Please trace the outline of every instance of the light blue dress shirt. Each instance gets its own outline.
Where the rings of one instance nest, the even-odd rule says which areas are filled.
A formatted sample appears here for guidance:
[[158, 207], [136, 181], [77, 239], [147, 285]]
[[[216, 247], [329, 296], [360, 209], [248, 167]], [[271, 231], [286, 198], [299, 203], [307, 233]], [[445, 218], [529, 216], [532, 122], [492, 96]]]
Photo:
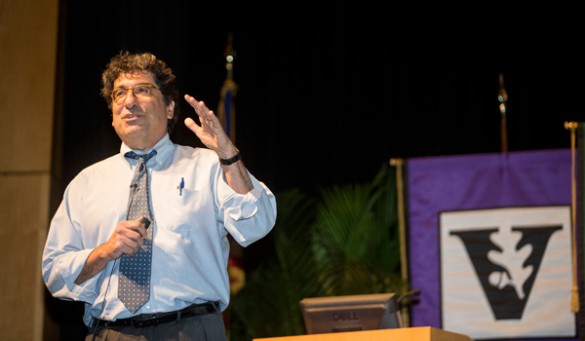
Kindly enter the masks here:
[[[273, 194], [266, 185], [250, 175], [254, 189], [245, 195], [239, 194], [228, 186], [216, 153], [211, 150], [174, 144], [167, 135], [154, 146], [158, 154], [148, 161], [153, 217], [153, 261], [150, 299], [136, 314], [174, 311], [196, 303], [219, 300], [221, 311], [228, 307], [230, 296], [230, 286], [227, 268], [229, 253], [228, 233], [244, 248], [267, 235], [274, 226], [276, 218], [276, 202]], [[85, 168], [67, 186], [62, 201], [51, 222], [42, 258], [42, 274], [47, 287], [54, 297], [85, 302], [84, 323], [89, 326], [93, 317], [108, 320], [131, 317], [132, 315], [117, 297], [119, 259], [111, 262], [98, 274], [80, 285], [74, 283], [92, 250], [109, 239], [119, 222], [126, 219], [130, 184], [136, 160], [127, 159], [122, 155], [131, 150], [122, 143], [120, 153]]]

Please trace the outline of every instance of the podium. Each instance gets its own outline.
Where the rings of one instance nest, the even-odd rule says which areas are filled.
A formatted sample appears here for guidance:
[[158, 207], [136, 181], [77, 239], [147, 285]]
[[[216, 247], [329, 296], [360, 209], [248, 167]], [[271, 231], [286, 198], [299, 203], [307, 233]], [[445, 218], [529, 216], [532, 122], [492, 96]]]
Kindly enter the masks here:
[[411, 327], [409, 328], [401, 328], [357, 331], [317, 334], [303, 335], [280, 337], [254, 338], [253, 341], [473, 341], [471, 338], [465, 335], [439, 329], [432, 327]]

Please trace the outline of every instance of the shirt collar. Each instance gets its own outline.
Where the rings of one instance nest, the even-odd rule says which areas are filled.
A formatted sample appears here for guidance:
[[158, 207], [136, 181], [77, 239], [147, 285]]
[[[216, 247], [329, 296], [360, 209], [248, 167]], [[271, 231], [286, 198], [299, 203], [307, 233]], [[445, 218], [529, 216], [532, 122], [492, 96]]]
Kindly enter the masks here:
[[130, 148], [130, 147], [123, 143], [121, 144], [120, 153], [120, 157], [124, 158], [128, 162], [132, 164], [137, 160], [127, 159], [124, 156], [126, 152], [133, 151], [138, 154], [148, 153], [154, 149], [158, 152], [149, 162], [149, 167], [160, 168], [164, 167], [171, 159], [174, 152], [175, 147], [170, 138], [169, 134], [167, 132], [153, 147], [147, 150], [134, 150]]

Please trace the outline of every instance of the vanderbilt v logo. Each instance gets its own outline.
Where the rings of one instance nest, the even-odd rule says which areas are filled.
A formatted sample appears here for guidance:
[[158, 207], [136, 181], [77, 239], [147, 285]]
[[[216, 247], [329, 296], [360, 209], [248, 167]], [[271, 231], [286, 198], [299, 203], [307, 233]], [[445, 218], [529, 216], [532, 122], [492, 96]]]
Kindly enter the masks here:
[[449, 234], [459, 237], [462, 241], [493, 312], [496, 320], [507, 319], [521, 319], [522, 315], [542, 261], [549, 239], [554, 232], [562, 229], [561, 225], [551, 226], [539, 226], [511, 227], [511, 233], [501, 232], [498, 227], [491, 229], [478, 228], [471, 231], [453, 231]]
[[519, 207], [443, 212], [439, 214], [442, 328], [460, 332], [476, 339], [494, 339], [520, 336], [525, 337], [542, 335], [571, 336], [575, 333], [575, 317], [570, 310], [571, 283], [572, 279], [570, 206], [547, 206], [543, 207]]

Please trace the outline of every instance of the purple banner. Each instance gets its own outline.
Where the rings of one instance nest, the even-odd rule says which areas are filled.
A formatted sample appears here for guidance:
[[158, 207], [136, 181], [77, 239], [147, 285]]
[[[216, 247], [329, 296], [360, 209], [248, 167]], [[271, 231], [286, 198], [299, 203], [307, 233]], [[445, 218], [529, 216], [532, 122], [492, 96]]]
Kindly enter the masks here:
[[[484, 340], [561, 340], [565, 341], [576, 340], [576, 330], [564, 327], [560, 332], [553, 327], [549, 330], [546, 325], [540, 326], [543, 331], [531, 332], [523, 325], [522, 319], [538, 321], [538, 313], [532, 314], [531, 310], [540, 297], [541, 278], [554, 282], [554, 278], [548, 280], [546, 275], [538, 276], [539, 270], [543, 273], [560, 258], [567, 263], [555, 269], [570, 269], [571, 258], [564, 260], [564, 253], [549, 254], [557, 247], [560, 251], [567, 242], [571, 227], [561, 222], [553, 224], [549, 219], [557, 219], [559, 212], [555, 212], [542, 226], [548, 228], [529, 233], [526, 226], [516, 222], [506, 231], [521, 236], [514, 252], [525, 251], [526, 262], [522, 263], [527, 273], [521, 284], [511, 282], [514, 273], [507, 270], [505, 266], [496, 266], [492, 264], [494, 256], [505, 251], [497, 242], [490, 241], [504, 229], [497, 222], [477, 231], [456, 232], [457, 226], [462, 226], [461, 217], [471, 219], [473, 227], [481, 225], [483, 214], [493, 212], [498, 219], [508, 214], [513, 219], [538, 216], [530, 213], [532, 208], [547, 207], [561, 207], [560, 215], [571, 210], [561, 210], [571, 205], [571, 149], [546, 150], [455, 156], [412, 158], [406, 161], [409, 232], [409, 265], [411, 288], [420, 290], [419, 303], [411, 306], [411, 325], [444, 328], [444, 304], [446, 288], [440, 286], [451, 285], [457, 281], [442, 281], [441, 256], [441, 242], [442, 238], [440, 217], [442, 213], [449, 212], [444, 221], [451, 224], [453, 230], [448, 236], [453, 240], [450, 245], [467, 251], [457, 261], [475, 271], [473, 277], [463, 279], [476, 284], [480, 294], [476, 309], [471, 309], [470, 314], [485, 310], [486, 324], [502, 330], [502, 335], [475, 337]], [[505, 313], [495, 314], [486, 297], [503, 297], [506, 292], [518, 302], [522, 302], [522, 309], [510, 314]], [[491, 265], [491, 269], [484, 275], [481, 271], [480, 262], [473, 260], [472, 240], [483, 238], [493, 245], [492, 250], [486, 253], [483, 264]], [[543, 236], [546, 230], [549, 234], [538, 240], [549, 243], [549, 249], [544, 245], [536, 245], [534, 239], [526, 239], [530, 234]], [[570, 323], [574, 323], [575, 319], [571, 312], [566, 312]], [[522, 208], [517, 212], [500, 211], [510, 208]], [[565, 298], [565, 289], [559, 289], [557, 294]], [[534, 256], [536, 249], [542, 249], [541, 256]], [[496, 272], [500, 277], [500, 282], [494, 283]], [[562, 273], [563, 281], [571, 274]], [[466, 329], [464, 333], [471, 337], [472, 332]], [[547, 257], [556, 258], [549, 263]], [[459, 211], [468, 214], [458, 216]], [[530, 287], [530, 292], [524, 289]]]

